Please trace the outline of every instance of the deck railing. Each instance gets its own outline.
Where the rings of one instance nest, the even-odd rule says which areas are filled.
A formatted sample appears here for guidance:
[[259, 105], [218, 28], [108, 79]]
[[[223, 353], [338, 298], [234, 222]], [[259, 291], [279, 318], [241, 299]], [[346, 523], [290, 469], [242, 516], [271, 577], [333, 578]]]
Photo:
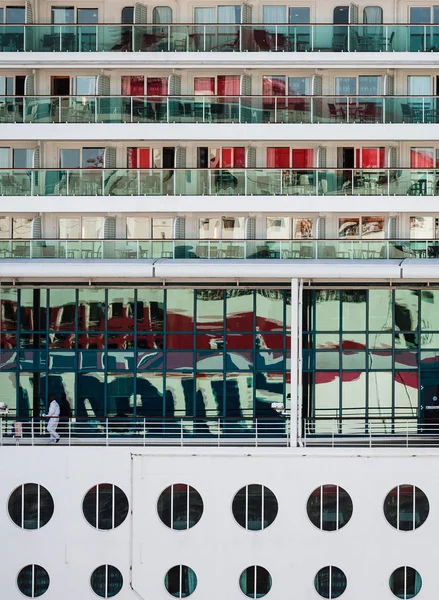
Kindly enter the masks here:
[[384, 168], [380, 169], [310, 169], [248, 168], [196, 169], [114, 169], [102, 168], [62, 169], [0, 169], [0, 196], [7, 196], [202, 196], [343, 196], [348, 195], [371, 196], [439, 196], [439, 169]]
[[[119, 445], [192, 446], [196, 445], [207, 446], [290, 446], [290, 420], [283, 417], [276, 419], [245, 419], [213, 418], [197, 419], [187, 418], [183, 419], [125, 418], [61, 418], [57, 430], [61, 437], [60, 444], [69, 446], [84, 445], [98, 445], [102, 446]], [[43, 445], [49, 443], [49, 435], [46, 430], [48, 418], [21, 418], [0, 416], [0, 446], [11, 445]]]
[[306, 259], [371, 259], [376, 260], [414, 258], [428, 259], [439, 258], [439, 240], [414, 239], [388, 240], [365, 237], [361, 239], [350, 238], [338, 239], [302, 239], [288, 240], [258, 239], [245, 240], [169, 239], [152, 240], [148, 239], [137, 240], [133, 239], [18, 239], [0, 240], [0, 259], [67, 259], [88, 260], [93, 259], [126, 260], [155, 259]]
[[91, 95], [87, 96], [0, 96], [0, 123], [213, 123], [294, 123], [319, 124], [323, 123], [348, 124], [439, 123], [439, 96], [242, 96], [102, 96]]
[[285, 25], [255, 24], [158, 24], [154, 25], [106, 24], [5, 24], [0, 26], [0, 52], [206, 52], [365, 52], [369, 53], [396, 52], [436, 52], [439, 48], [439, 25], [379, 24], [298, 24]]

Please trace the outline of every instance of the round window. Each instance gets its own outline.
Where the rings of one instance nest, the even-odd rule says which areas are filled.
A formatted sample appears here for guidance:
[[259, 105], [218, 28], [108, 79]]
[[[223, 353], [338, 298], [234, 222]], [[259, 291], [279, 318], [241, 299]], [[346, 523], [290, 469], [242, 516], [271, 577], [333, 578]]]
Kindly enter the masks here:
[[165, 577], [165, 586], [169, 594], [177, 598], [185, 598], [191, 595], [195, 590], [197, 586], [197, 577], [194, 571], [189, 567], [185, 565], [176, 565], [168, 571]]
[[114, 529], [123, 523], [127, 516], [129, 506], [127, 497], [121, 489], [115, 485], [107, 483], [103, 483], [95, 486], [88, 491], [83, 500], [83, 513], [89, 524], [98, 529], [105, 530]]
[[115, 567], [111, 565], [101, 565], [93, 571], [90, 579], [90, 583], [93, 590], [97, 595], [103, 598], [110, 598], [116, 596], [122, 588], [123, 584], [123, 577], [120, 571]]
[[325, 531], [332, 531], [340, 529], [346, 525], [352, 517], [353, 507], [352, 501], [348, 493], [342, 488], [336, 485], [323, 485], [313, 491], [308, 500], [307, 505], [307, 511], [310, 521], [318, 528]]
[[340, 597], [344, 592], [347, 586], [347, 580], [343, 571], [337, 567], [333, 566], [326, 566], [317, 572], [314, 582], [315, 588], [319, 595], [327, 599], [334, 599]]
[[54, 509], [54, 504], [52, 496], [46, 488], [36, 483], [26, 483], [16, 488], [9, 497], [8, 506], [8, 511], [11, 518], [16, 525], [24, 529], [38, 529], [46, 525], [53, 515]]
[[270, 591], [272, 584], [272, 579], [268, 570], [260, 566], [254, 565], [245, 569], [240, 576], [239, 583], [241, 591], [248, 597], [254, 599], [264, 597]]
[[175, 530], [186, 530], [196, 525], [201, 518], [203, 513], [203, 502], [201, 496], [195, 488], [183, 483], [178, 483], [170, 486], [163, 491], [158, 500], [157, 506], [158, 514], [163, 523], [168, 527]]
[[409, 566], [402, 566], [395, 570], [392, 574], [389, 581], [389, 585], [392, 592], [397, 598], [405, 600], [413, 598], [420, 592], [422, 585], [422, 579], [419, 573], [413, 568]]
[[46, 570], [42, 567], [35, 564], [24, 566], [17, 576], [17, 584], [20, 591], [27, 597], [34, 598], [41, 596], [46, 592], [50, 584], [50, 579]]
[[239, 525], [249, 530], [263, 530], [272, 524], [278, 513], [278, 503], [275, 495], [270, 489], [262, 485], [256, 484], [252, 484], [244, 487], [238, 491], [234, 498], [232, 506], [232, 511], [235, 519]]
[[421, 526], [427, 519], [429, 512], [429, 501], [423, 491], [412, 485], [401, 485], [392, 489], [388, 494], [384, 502], [384, 513], [387, 520], [394, 528], [403, 531], [411, 531]]

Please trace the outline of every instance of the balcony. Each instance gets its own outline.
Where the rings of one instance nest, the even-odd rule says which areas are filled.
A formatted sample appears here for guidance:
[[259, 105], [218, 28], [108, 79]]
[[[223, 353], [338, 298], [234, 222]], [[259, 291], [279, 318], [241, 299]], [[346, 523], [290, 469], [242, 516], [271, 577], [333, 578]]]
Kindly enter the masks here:
[[425, 259], [439, 259], [439, 240], [426, 240], [414, 239], [390, 240], [365, 238], [363, 239], [318, 239], [273, 240], [267, 239], [235, 240], [177, 239], [144, 239], [140, 240], [126, 239], [106, 239], [92, 240], [64, 239], [0, 240], [0, 259], [74, 259], [78, 260], [101, 259], [117, 260], [166, 259], [271, 259], [283, 260], [306, 259], [360, 259], [375, 260], [412, 258]]
[[319, 169], [171, 169], [89, 169], [0, 169], [0, 196], [111, 196], [116, 197], [139, 196], [315, 196], [437, 196], [439, 192], [439, 169]]
[[439, 124], [439, 96], [433, 96], [263, 96], [169, 96], [163, 97], [135, 96], [0, 96], [0, 123], [218, 123], [292, 123], [319, 124], [323, 123], [346, 124], [393, 124], [408, 123]]
[[13, 24], [0, 26], [0, 51], [5, 52], [195, 52], [381, 52], [435, 52], [439, 50], [439, 25], [376, 24], [360, 25], [335, 25], [331, 24], [297, 25], [233, 24], [222, 25], [210, 24], [202, 25], [186, 24], [164, 25], [126, 25], [114, 24], [92, 25]]

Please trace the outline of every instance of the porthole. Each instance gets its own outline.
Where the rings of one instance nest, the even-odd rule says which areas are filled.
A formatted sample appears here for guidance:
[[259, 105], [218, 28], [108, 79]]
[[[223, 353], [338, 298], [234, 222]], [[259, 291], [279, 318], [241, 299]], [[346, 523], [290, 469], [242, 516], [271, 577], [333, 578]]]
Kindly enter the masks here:
[[94, 570], [91, 576], [90, 581], [91, 586], [96, 595], [103, 598], [110, 598], [116, 596], [122, 588], [123, 584], [123, 577], [120, 571], [115, 567], [111, 565], [101, 565]]
[[427, 519], [429, 512], [429, 502], [427, 497], [422, 490], [412, 485], [401, 485], [392, 489], [388, 494], [384, 502], [384, 513], [386, 518], [390, 525], [399, 530], [404, 531], [411, 531], [421, 526]]
[[197, 577], [194, 571], [189, 567], [185, 565], [176, 565], [168, 571], [165, 577], [165, 586], [170, 595], [177, 598], [185, 598], [191, 595], [195, 590], [197, 586]]
[[89, 524], [98, 529], [105, 530], [114, 529], [123, 523], [127, 516], [129, 506], [127, 497], [121, 489], [115, 485], [107, 483], [103, 483], [95, 486], [88, 491], [83, 500], [83, 513]]
[[46, 525], [53, 515], [54, 509], [54, 504], [52, 496], [46, 488], [36, 483], [26, 483], [16, 488], [9, 497], [8, 506], [8, 511], [11, 518], [14, 523], [21, 528], [26, 529], [38, 529]]
[[420, 592], [422, 585], [422, 579], [419, 573], [414, 568], [407, 566], [402, 566], [395, 570], [392, 574], [389, 581], [389, 585], [392, 592], [396, 597], [404, 600], [413, 598]]
[[336, 485], [323, 485], [313, 491], [308, 500], [307, 505], [307, 511], [310, 521], [318, 528], [325, 531], [334, 531], [340, 529], [346, 525], [352, 517], [353, 507], [351, 498], [347, 492], [342, 488]]
[[244, 487], [238, 491], [233, 500], [232, 509], [233, 515], [238, 524], [246, 529], [255, 531], [264, 529], [271, 525], [275, 519], [278, 513], [278, 503], [275, 495], [268, 487], [257, 484], [252, 484]]
[[326, 566], [318, 571], [315, 577], [314, 584], [316, 590], [321, 597], [328, 599], [334, 599], [340, 597], [346, 589], [347, 585], [347, 580], [343, 571], [337, 567], [333, 566]]
[[17, 576], [17, 585], [20, 591], [26, 596], [32, 598], [36, 598], [43, 595], [49, 587], [50, 583], [50, 579], [46, 570], [42, 567], [35, 564], [24, 566]]
[[264, 597], [270, 591], [272, 584], [272, 579], [270, 574], [266, 568], [257, 565], [253, 565], [246, 568], [241, 574], [239, 581], [241, 591], [248, 597], [254, 599]]
[[167, 487], [161, 494], [158, 500], [157, 508], [160, 519], [169, 528], [180, 531], [189, 529], [198, 523], [203, 513], [203, 502], [201, 497], [197, 490], [191, 486], [183, 483], [178, 483]]

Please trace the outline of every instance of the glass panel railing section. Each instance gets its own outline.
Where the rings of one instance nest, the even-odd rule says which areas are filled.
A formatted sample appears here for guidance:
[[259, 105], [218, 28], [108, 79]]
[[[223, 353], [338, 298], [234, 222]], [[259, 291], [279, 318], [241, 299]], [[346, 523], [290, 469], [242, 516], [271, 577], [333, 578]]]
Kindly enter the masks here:
[[25, 48], [24, 42], [25, 32], [25, 25], [0, 25], [0, 52], [22, 52]]
[[38, 169], [32, 170], [0, 169], [0, 195], [5, 196], [164, 196], [172, 195], [191, 196], [238, 196], [242, 195], [271, 196], [281, 195], [286, 196], [385, 196], [390, 195], [409, 196], [439, 196], [439, 170], [431, 169], [228, 169], [112, 169], [89, 168], [85, 169]]
[[236, 239], [147, 239], [143, 240], [125, 239], [6, 239], [0, 240], [0, 259], [48, 259], [103, 260], [184, 259], [213, 260], [217, 259], [300, 260], [314, 259], [335, 260], [373, 260], [415, 258], [420, 259], [439, 258], [439, 240], [414, 239], [386, 240], [382, 237], [382, 232], [370, 232], [363, 238], [348, 237], [336, 239], [312, 239], [288, 240], [254, 239], [250, 240]]

